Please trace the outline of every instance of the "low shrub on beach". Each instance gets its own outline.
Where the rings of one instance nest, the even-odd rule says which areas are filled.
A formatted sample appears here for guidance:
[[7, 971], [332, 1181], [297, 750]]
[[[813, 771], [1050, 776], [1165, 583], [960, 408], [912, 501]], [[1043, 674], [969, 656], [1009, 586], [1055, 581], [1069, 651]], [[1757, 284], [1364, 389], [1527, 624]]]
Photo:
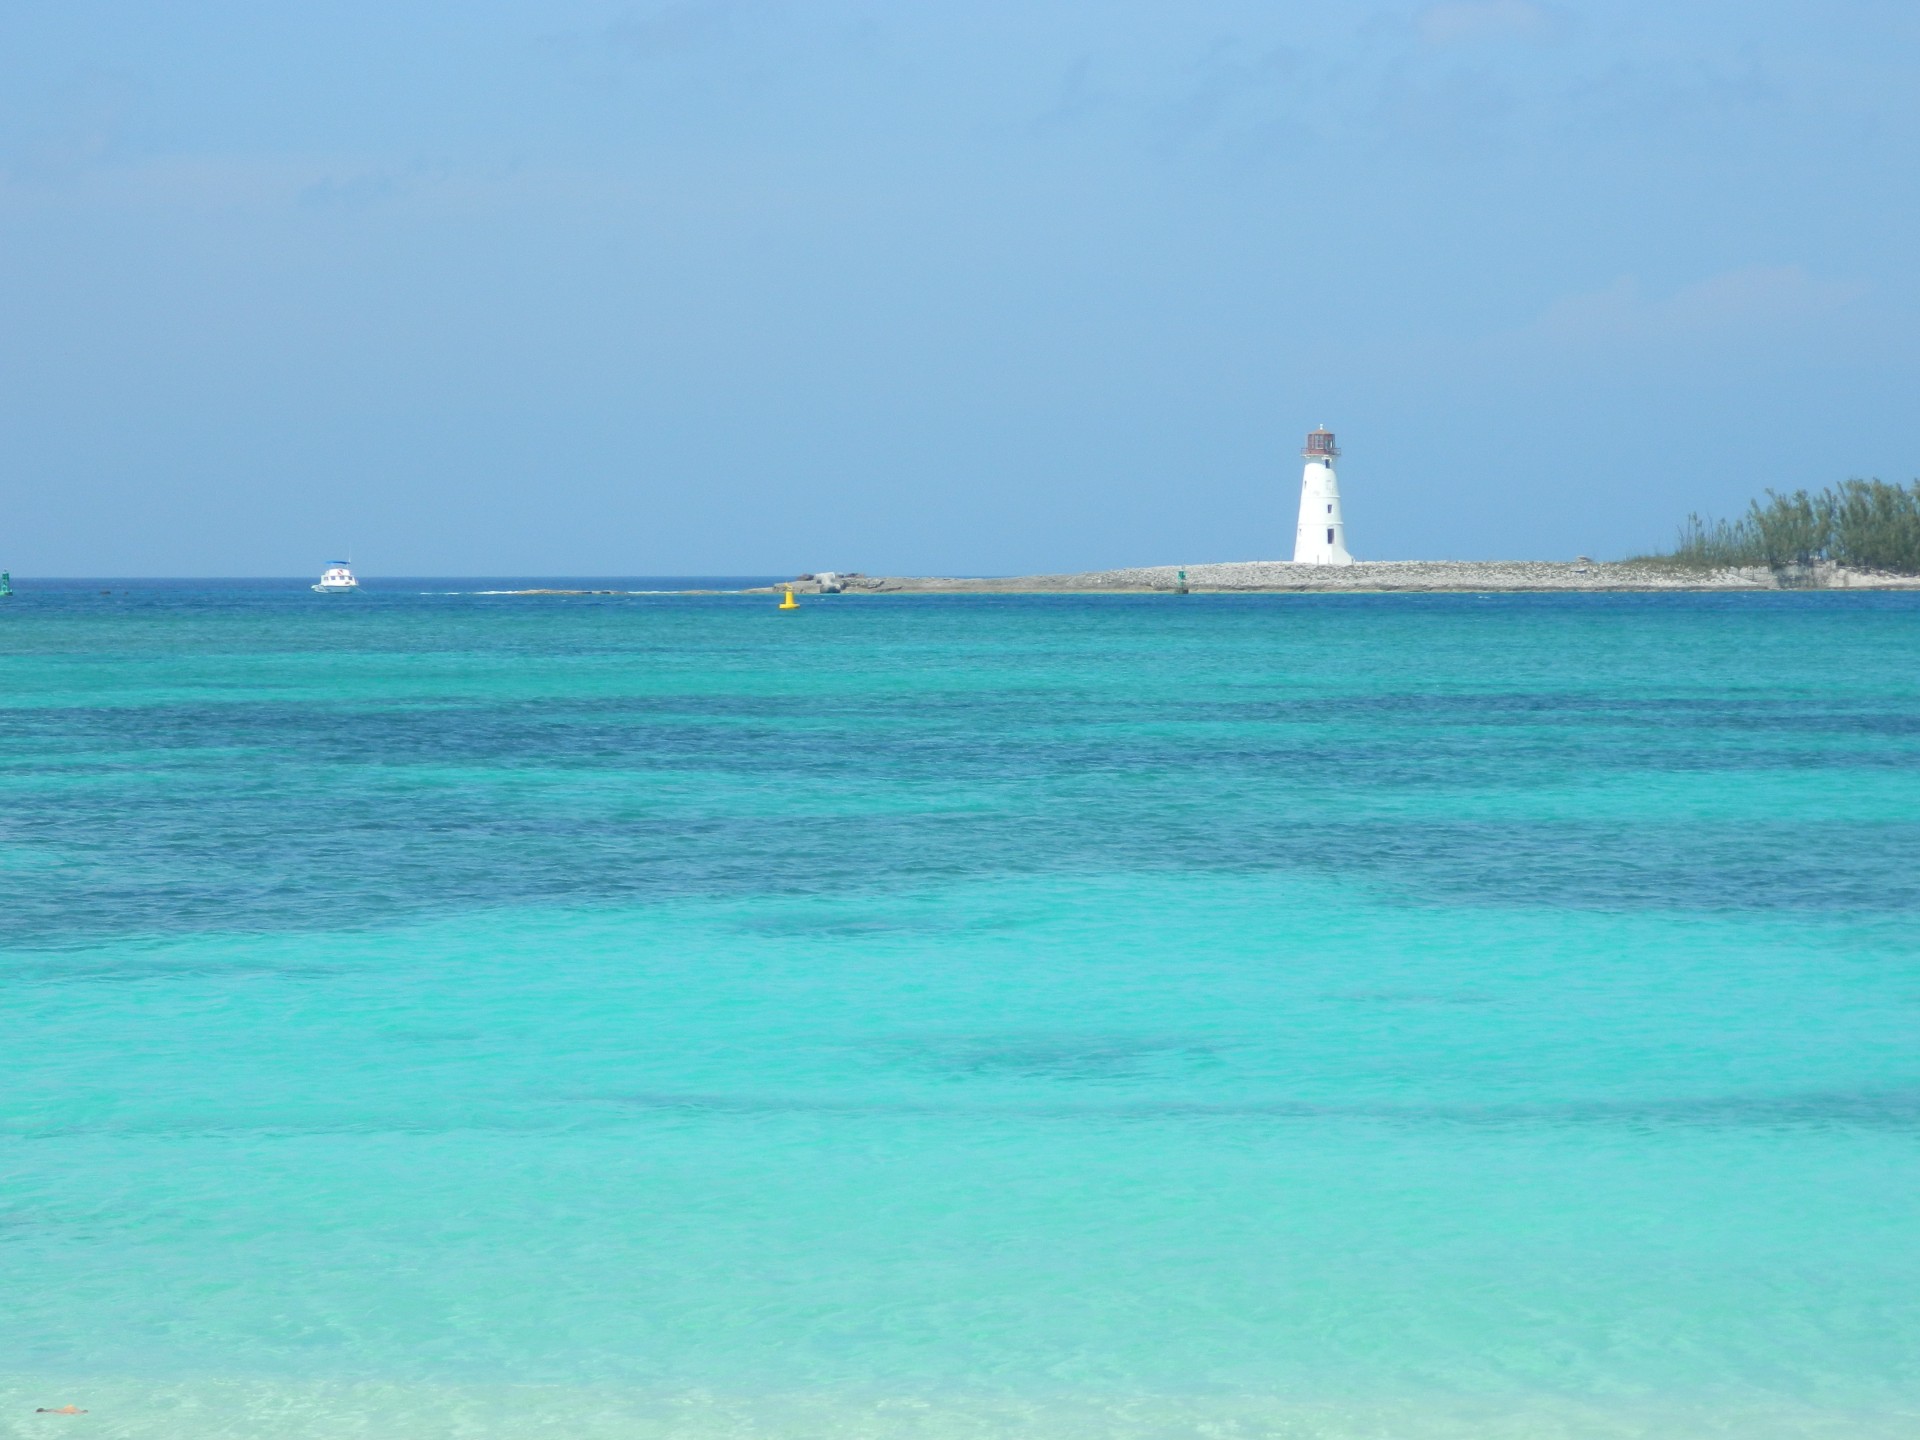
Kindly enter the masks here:
[[1649, 559], [1690, 568], [1771, 567], [1776, 569], [1828, 561], [1854, 568], [1920, 575], [1920, 479], [1904, 487], [1874, 479], [1852, 479], [1814, 493], [1803, 490], [1784, 496], [1768, 489], [1765, 501], [1753, 500], [1746, 515], [1735, 520], [1710, 520], [1693, 513], [1682, 526], [1673, 550]]

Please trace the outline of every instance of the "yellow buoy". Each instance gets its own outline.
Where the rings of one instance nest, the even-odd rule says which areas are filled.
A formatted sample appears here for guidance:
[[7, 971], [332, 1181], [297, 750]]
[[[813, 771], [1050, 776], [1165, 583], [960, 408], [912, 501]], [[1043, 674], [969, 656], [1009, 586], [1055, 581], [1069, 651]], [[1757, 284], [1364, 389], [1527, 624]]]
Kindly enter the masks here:
[[777, 608], [784, 610], [790, 610], [800, 608], [794, 596], [793, 589], [789, 585], [785, 592], [785, 598]]

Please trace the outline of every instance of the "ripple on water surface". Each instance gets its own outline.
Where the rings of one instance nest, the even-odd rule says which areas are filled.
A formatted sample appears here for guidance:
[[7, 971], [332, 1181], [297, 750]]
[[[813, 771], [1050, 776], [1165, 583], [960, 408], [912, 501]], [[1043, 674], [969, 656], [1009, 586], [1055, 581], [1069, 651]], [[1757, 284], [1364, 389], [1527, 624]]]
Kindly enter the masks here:
[[759, 600], [608, 597], [578, 606], [447, 595], [318, 608], [292, 595], [168, 591], [114, 606], [42, 598], [8, 612], [9, 682], [0, 713], [9, 1085], [0, 1094], [0, 1239], [13, 1279], [0, 1333], [14, 1411], [77, 1400], [106, 1435], [655, 1434], [1522, 1436], [1904, 1434], [1920, 1403], [1920, 1069], [1911, 1040], [1920, 1011], [1920, 601], [1905, 596], [1045, 599], [847, 601], [780, 618]]

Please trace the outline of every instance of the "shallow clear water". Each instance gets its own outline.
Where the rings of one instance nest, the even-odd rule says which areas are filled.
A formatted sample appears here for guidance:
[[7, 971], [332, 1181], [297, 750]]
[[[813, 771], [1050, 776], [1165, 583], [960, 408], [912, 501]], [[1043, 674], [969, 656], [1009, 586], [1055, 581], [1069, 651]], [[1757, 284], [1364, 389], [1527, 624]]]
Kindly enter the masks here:
[[766, 597], [479, 597], [440, 581], [323, 598], [295, 586], [102, 583], [32, 589], [0, 605], [0, 984], [0, 1435], [57, 1433], [36, 1405], [83, 1404], [92, 1435], [1910, 1436], [1920, 1411], [1920, 596], [837, 598], [781, 615]]

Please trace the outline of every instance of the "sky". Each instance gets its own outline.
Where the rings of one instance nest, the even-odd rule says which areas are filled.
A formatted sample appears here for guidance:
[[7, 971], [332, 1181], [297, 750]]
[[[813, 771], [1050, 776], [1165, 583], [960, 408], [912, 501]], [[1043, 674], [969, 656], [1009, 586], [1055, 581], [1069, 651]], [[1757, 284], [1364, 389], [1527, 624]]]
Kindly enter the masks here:
[[0, 8], [0, 566], [20, 575], [303, 575], [348, 552], [363, 575], [995, 573], [1290, 557], [1304, 431], [1335, 429], [1349, 546], [1360, 559], [1617, 557], [1663, 547], [1689, 512], [1728, 515], [1763, 490], [1920, 475], [1920, 6], [1871, 0], [1669, 0], [1653, 3], [953, 0], [568, 0], [288, 5], [17, 0]]

